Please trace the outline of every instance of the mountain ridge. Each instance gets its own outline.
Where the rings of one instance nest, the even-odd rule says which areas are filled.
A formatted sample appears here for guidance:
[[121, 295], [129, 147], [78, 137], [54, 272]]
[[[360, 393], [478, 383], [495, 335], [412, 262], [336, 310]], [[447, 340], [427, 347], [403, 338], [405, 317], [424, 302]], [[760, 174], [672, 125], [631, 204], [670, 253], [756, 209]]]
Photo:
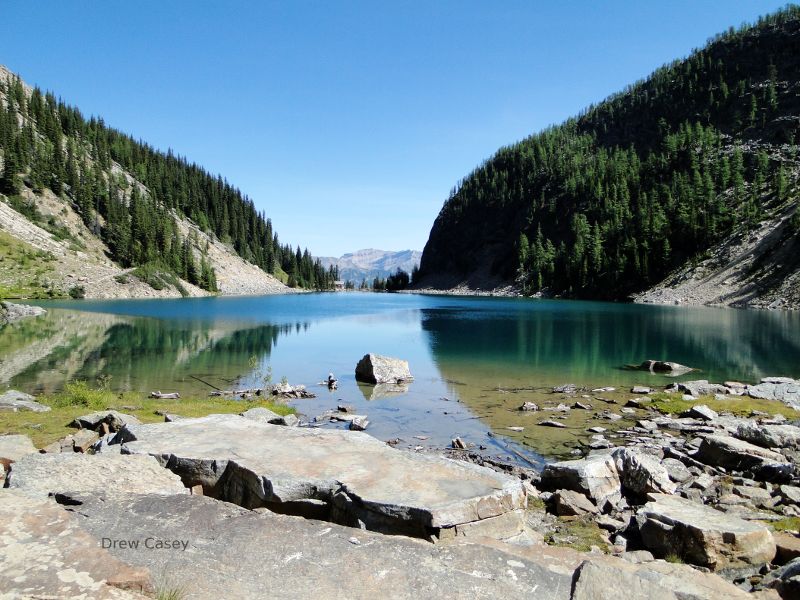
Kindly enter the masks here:
[[[782, 224], [778, 216], [788, 212], [789, 222], [797, 223], [800, 121], [800, 7], [789, 6], [752, 24], [712, 37], [707, 46], [658, 69], [649, 76], [572, 118], [499, 150], [460, 182], [437, 215], [424, 250], [416, 287], [488, 289], [512, 285], [525, 294], [624, 301], [657, 285], [669, 286], [670, 273], [705, 259], [732, 238], [742, 239], [765, 223]], [[708, 302], [752, 306], [779, 283], [767, 277], [769, 269], [759, 269], [738, 279], [751, 293], [700, 295]], [[796, 246], [800, 227], [780, 227], [781, 243]], [[775, 255], [758, 251], [762, 261]]]
[[357, 284], [365, 279], [369, 282], [375, 278], [385, 278], [393, 274], [400, 269], [410, 274], [419, 263], [422, 253], [414, 250], [387, 251], [370, 248], [343, 254], [341, 257], [317, 257], [325, 269], [334, 266], [338, 268], [340, 280], [349, 281]]

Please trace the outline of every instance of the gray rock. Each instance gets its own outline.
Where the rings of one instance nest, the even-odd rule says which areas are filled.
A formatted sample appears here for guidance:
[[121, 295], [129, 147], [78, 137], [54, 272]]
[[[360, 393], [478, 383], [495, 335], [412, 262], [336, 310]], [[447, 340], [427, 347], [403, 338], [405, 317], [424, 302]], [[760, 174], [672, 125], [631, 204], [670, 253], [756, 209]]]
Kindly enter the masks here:
[[70, 495], [74, 493], [109, 494], [132, 493], [150, 493], [163, 495], [188, 493], [179, 477], [159, 465], [158, 461], [149, 456], [131, 456], [108, 454], [89, 455], [77, 453], [29, 454], [13, 464], [7, 479], [7, 486], [21, 491], [30, 496], [41, 497], [58, 494]]
[[539, 406], [532, 402], [524, 402], [519, 408], [520, 411], [537, 411], [539, 410]]
[[783, 500], [787, 502], [795, 504], [800, 505], [800, 487], [789, 485], [781, 485], [779, 488], [780, 495]]
[[25, 455], [38, 452], [36, 448], [28, 436], [19, 434], [13, 434], [11, 435], [0, 435], [0, 459], [4, 459], [10, 461], [15, 461], [20, 460]]
[[42, 412], [46, 412], [51, 410], [50, 406], [43, 405], [36, 401], [34, 397], [28, 394], [14, 390], [8, 390], [0, 396], [0, 412], [4, 411], [15, 412], [21, 411]]
[[95, 431], [84, 429], [72, 435], [73, 451], [84, 453], [100, 439], [100, 435]]
[[576, 393], [578, 389], [577, 385], [570, 383], [566, 384], [559, 385], [552, 388], [553, 393], [557, 393], [574, 394]]
[[653, 373], [659, 373], [674, 376], [679, 376], [685, 374], [694, 370], [694, 369], [678, 363], [668, 361], [648, 360], [639, 365], [639, 370], [649, 371]]
[[589, 514], [598, 514], [598, 509], [587, 497], [580, 493], [570, 490], [560, 490], [554, 494], [552, 499], [555, 513], [560, 516], [579, 516]]
[[621, 559], [634, 564], [640, 564], [644, 563], [651, 562], [655, 559], [653, 555], [649, 551], [643, 550], [638, 550], [636, 551], [628, 551], [624, 553], [620, 556]]
[[546, 420], [538, 423], [538, 425], [543, 426], [558, 428], [564, 428], [567, 426], [563, 423], [558, 421], [550, 420]]
[[569, 549], [534, 546], [527, 548], [478, 544], [432, 544], [400, 536], [390, 536], [258, 510], [250, 511], [201, 496], [156, 497], [139, 495], [104, 502], [102, 498], [88, 497], [79, 508], [82, 527], [97, 536], [127, 539], [187, 540], [187, 551], [157, 552], [139, 548], [115, 548], [110, 551], [122, 561], [149, 569], [153, 573], [170, 573], [191, 600], [241, 600], [266, 597], [285, 599], [371, 599], [416, 600], [424, 598], [501, 598], [506, 599], [569, 600], [573, 573], [583, 558]]
[[651, 388], [643, 386], [635, 386], [631, 389], [631, 393], [638, 394], [648, 394], [652, 391]]
[[670, 479], [667, 469], [654, 457], [631, 448], [617, 448], [612, 454], [619, 477], [623, 488], [635, 494], [642, 495], [653, 492], [660, 492], [671, 494], [675, 492], [677, 486]]
[[677, 390], [695, 397], [718, 394], [728, 394], [732, 391], [728, 387], [718, 384], [712, 384], [707, 381], [709, 380], [698, 380], [683, 382], [677, 384]]
[[113, 432], [119, 431], [123, 426], [140, 424], [140, 422], [136, 417], [113, 410], [102, 410], [78, 417], [70, 424], [74, 427], [96, 430], [104, 423], [108, 426], [109, 430]]
[[397, 384], [412, 381], [413, 377], [410, 372], [408, 362], [404, 360], [370, 353], [364, 356], [357, 365], [355, 371], [356, 380], [361, 382], [373, 384], [392, 383]]
[[777, 377], [762, 379], [760, 384], [748, 387], [747, 392], [750, 397], [758, 399], [778, 400], [796, 409], [800, 410], [800, 381], [789, 378], [782, 378]]
[[26, 318], [40, 316], [46, 314], [46, 310], [40, 307], [36, 306], [17, 304], [5, 301], [0, 302], [0, 326], [4, 325]]
[[[129, 600], [144, 600], [153, 591], [150, 574], [146, 568], [129, 566], [103, 549], [100, 538], [107, 535], [100, 531], [96, 538], [80, 527], [81, 519], [48, 499], [34, 499], [17, 490], [1, 489], [0, 494], [0, 588], [4, 598], [79, 598]], [[126, 533], [121, 530], [118, 537], [126, 539]], [[146, 596], [138, 592], [148, 592]]]
[[735, 433], [735, 437], [750, 443], [767, 448], [774, 448], [797, 447], [800, 443], [800, 427], [792, 425], [765, 425], [750, 421], [739, 425]]
[[270, 507], [290, 514], [304, 507], [297, 502], [310, 499], [323, 500], [330, 505], [332, 521], [345, 524], [357, 524], [368, 529], [427, 538], [439, 530], [502, 515], [524, 507], [527, 501], [525, 489], [521, 481], [483, 467], [435, 456], [397, 450], [364, 433], [329, 430], [271, 426], [232, 415], [212, 415], [170, 423], [128, 426], [117, 435], [125, 453], [152, 455], [181, 477], [188, 488], [202, 483], [205, 494], [249, 508]]
[[688, 561], [715, 570], [759, 566], [772, 560], [776, 552], [776, 546], [771, 534], [764, 526], [727, 515], [706, 506], [672, 495], [652, 494], [649, 502], [639, 510], [636, 517], [644, 547], [659, 556], [675, 554]]
[[751, 595], [711, 573], [702, 573], [686, 565], [675, 564], [659, 561], [637, 564], [623, 560], [608, 558], [593, 558], [583, 563], [575, 573], [571, 600], [618, 600], [622, 599], [637, 600], [748, 600]]
[[706, 464], [724, 468], [728, 470], [735, 470], [742, 471], [760, 467], [766, 463], [778, 463], [785, 462], [784, 457], [780, 454], [729, 436], [711, 435], [703, 440], [694, 458]]
[[794, 600], [800, 597], [800, 558], [796, 558], [779, 568], [767, 574], [762, 581], [761, 585], [769, 589], [773, 589], [777, 591], [783, 600]]
[[665, 458], [661, 463], [666, 470], [671, 480], [677, 483], [683, 483], [692, 478], [692, 475], [688, 468], [679, 460], [674, 458]]
[[250, 420], [267, 424], [289, 426], [297, 426], [300, 420], [293, 414], [283, 416], [262, 407], [255, 407], [243, 412], [239, 415]]
[[717, 418], [720, 415], [706, 405], [695, 405], [683, 413], [681, 416], [711, 421]]
[[552, 463], [546, 465], [542, 472], [540, 485], [541, 489], [551, 491], [566, 489], [582, 493], [592, 500], [603, 511], [617, 503], [621, 497], [621, 486], [620, 479], [615, 466], [613, 457], [609, 455], [597, 455], [578, 460]]
[[366, 430], [369, 424], [369, 420], [364, 416], [356, 416], [349, 422], [349, 429], [353, 431], [362, 431]]

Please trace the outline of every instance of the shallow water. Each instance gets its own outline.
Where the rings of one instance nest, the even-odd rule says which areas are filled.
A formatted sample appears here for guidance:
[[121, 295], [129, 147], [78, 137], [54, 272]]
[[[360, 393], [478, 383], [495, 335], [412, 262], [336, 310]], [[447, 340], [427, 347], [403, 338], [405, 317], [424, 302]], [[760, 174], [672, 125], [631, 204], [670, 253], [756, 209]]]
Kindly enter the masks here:
[[[560, 400], [548, 391], [554, 385], [570, 382], [590, 388], [611, 385], [624, 390], [636, 383], [664, 385], [671, 379], [623, 368], [650, 358], [676, 361], [701, 370], [680, 379], [739, 380], [750, 382], [769, 375], [800, 376], [800, 317], [797, 313], [564, 301], [353, 293], [163, 300], [71, 301], [39, 303], [49, 309], [47, 316], [0, 329], [0, 385], [35, 393], [58, 390], [67, 380], [109, 378], [114, 390], [179, 391], [184, 395], [256, 385], [271, 368], [273, 383], [285, 377], [292, 383], [305, 383], [319, 398], [295, 402], [298, 410], [312, 417], [343, 402], [370, 417], [369, 433], [381, 439], [402, 438], [405, 444], [444, 445], [456, 436], [485, 445], [513, 443], [532, 458], [553, 452], [552, 436], [564, 442], [577, 433], [535, 427], [528, 414], [525, 433], [511, 433], [504, 428], [524, 418], [514, 409], [525, 400], [556, 404]], [[358, 386], [354, 379], [354, 365], [367, 351], [408, 359], [415, 380], [404, 393], [377, 398], [372, 386]], [[341, 384], [335, 393], [315, 384], [334, 372]], [[499, 437], [486, 436], [492, 428]]]

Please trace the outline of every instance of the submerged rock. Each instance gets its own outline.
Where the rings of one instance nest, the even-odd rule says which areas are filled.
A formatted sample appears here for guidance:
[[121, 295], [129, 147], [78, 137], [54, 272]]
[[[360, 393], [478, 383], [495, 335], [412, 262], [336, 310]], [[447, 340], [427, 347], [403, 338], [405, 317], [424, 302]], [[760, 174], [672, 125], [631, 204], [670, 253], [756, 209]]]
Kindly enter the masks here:
[[392, 383], [397, 384], [412, 381], [413, 377], [410, 372], [408, 361], [371, 353], [366, 355], [357, 363], [355, 371], [355, 377], [357, 381], [373, 384], [377, 384]]
[[769, 530], [762, 525], [731, 516], [703, 505], [674, 495], [652, 494], [649, 502], [639, 510], [636, 516], [643, 545], [658, 556], [676, 555], [686, 561], [718, 571], [723, 569], [759, 566], [772, 560], [776, 552], [775, 543]]
[[685, 374], [694, 370], [693, 368], [677, 363], [668, 361], [652, 360], [646, 360], [638, 366], [638, 370], [648, 371], [654, 373], [658, 373], [673, 376], [677, 376]]

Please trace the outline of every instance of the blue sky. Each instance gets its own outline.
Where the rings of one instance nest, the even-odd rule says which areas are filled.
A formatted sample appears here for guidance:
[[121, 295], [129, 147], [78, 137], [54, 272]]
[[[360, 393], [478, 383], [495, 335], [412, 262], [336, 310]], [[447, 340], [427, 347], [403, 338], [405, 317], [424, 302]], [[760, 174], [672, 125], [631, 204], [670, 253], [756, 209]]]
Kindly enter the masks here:
[[282, 241], [307, 247], [315, 255], [336, 255], [361, 248], [422, 249], [436, 215], [456, 182], [499, 148], [564, 119], [696, 47], [718, 32], [781, 7], [785, 2], [746, 0], [596, 1], [430, 1], [358, 2], [162, 0], [0, 0], [0, 62], [32, 84], [51, 90], [82, 111], [165, 150], [169, 148], [225, 178], [248, 194], [272, 219]]

